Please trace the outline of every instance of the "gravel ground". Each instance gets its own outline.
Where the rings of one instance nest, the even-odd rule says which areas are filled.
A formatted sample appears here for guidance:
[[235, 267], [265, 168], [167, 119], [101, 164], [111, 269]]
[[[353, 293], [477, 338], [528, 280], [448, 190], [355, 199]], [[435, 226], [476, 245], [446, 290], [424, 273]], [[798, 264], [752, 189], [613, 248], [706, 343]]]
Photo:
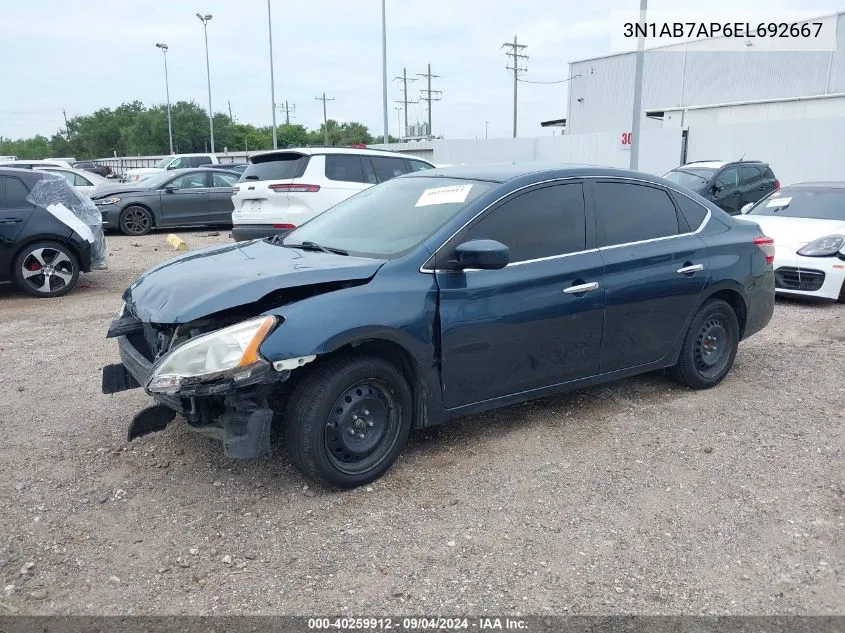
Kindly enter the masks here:
[[[162, 233], [139, 238], [110, 236], [110, 271], [84, 275], [79, 290], [57, 300], [30, 299], [8, 287], [0, 287], [0, 573], [3, 579], [0, 614], [456, 614], [461, 613], [826, 614], [845, 613], [844, 497], [845, 308], [779, 301], [770, 327], [741, 345], [734, 369], [719, 388], [701, 393], [679, 388], [660, 375], [650, 375], [472, 417], [433, 431], [415, 433], [404, 454], [387, 475], [369, 487], [342, 493], [311, 487], [281, 456], [242, 463], [227, 459], [216, 442], [188, 432], [182, 423], [129, 444], [124, 439], [129, 420], [149, 400], [138, 390], [106, 397], [100, 393], [100, 368], [117, 359], [116, 344], [103, 338], [125, 287], [145, 269], [173, 254]], [[182, 233], [192, 248], [229, 241], [227, 231]]]

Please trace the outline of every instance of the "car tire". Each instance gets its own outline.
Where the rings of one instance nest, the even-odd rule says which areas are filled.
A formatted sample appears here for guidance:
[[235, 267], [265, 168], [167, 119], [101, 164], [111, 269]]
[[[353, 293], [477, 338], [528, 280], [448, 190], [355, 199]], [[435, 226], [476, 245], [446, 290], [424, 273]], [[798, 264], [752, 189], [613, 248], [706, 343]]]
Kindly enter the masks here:
[[842, 287], [841, 287], [838, 299], [838, 303], [843, 304], [845, 304], [845, 281], [843, 281]]
[[385, 473], [405, 446], [412, 424], [412, 396], [404, 376], [394, 365], [380, 358], [347, 356], [314, 368], [297, 386], [287, 406], [285, 418], [285, 447], [289, 459], [301, 473], [330, 487], [346, 489], [369, 483]]
[[727, 302], [712, 298], [704, 304], [693, 318], [683, 342], [677, 364], [669, 370], [670, 375], [675, 381], [694, 389], [706, 389], [715, 386], [725, 377], [732, 367], [737, 352], [740, 335], [739, 323], [735, 311]]
[[70, 248], [57, 242], [41, 241], [26, 246], [15, 257], [13, 273], [15, 284], [25, 292], [35, 297], [46, 298], [58, 297], [71, 291], [77, 285], [80, 269], [78, 258]]
[[121, 212], [119, 220], [119, 227], [121, 232], [126, 235], [133, 236], [140, 236], [148, 234], [153, 226], [153, 217], [149, 210], [141, 206], [133, 205], [127, 207]]

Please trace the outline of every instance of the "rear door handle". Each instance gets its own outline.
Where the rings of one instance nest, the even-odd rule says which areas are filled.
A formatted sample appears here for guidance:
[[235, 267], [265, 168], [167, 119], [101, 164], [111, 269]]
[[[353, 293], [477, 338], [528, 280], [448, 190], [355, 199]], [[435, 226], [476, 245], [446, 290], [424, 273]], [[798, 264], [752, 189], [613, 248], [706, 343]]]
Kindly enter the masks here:
[[0, 224], [13, 224], [20, 223], [24, 220], [20, 218], [5, 218], [1, 220], [0, 219]]
[[700, 264], [691, 265], [685, 266], [675, 271], [679, 274], [690, 274], [701, 271], [705, 268]]
[[598, 289], [599, 285], [597, 282], [591, 282], [587, 283], [571, 286], [562, 291], [568, 294], [576, 294], [583, 293], [591, 291]]

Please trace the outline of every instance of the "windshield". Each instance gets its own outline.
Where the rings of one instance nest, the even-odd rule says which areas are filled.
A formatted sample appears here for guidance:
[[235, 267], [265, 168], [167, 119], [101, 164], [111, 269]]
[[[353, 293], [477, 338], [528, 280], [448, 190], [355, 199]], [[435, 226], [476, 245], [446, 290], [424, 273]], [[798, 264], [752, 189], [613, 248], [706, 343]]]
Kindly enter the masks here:
[[171, 161], [173, 157], [168, 157], [161, 159], [155, 166], [156, 168], [161, 169], [165, 169]]
[[282, 243], [289, 245], [310, 241], [324, 247], [345, 250], [354, 255], [381, 258], [396, 257], [421, 243], [448, 222], [472, 201], [497, 185], [493, 183], [432, 177], [393, 179], [365, 190], [320, 214], [286, 236]]
[[756, 204], [753, 208], [749, 210], [748, 215], [793, 217], [798, 218], [833, 220], [845, 221], [845, 189], [828, 187], [810, 188], [786, 188], [776, 191]]
[[665, 178], [676, 184], [692, 189], [697, 189], [706, 184], [712, 176], [715, 170], [697, 168], [699, 169], [679, 169], [673, 170], [664, 175]]

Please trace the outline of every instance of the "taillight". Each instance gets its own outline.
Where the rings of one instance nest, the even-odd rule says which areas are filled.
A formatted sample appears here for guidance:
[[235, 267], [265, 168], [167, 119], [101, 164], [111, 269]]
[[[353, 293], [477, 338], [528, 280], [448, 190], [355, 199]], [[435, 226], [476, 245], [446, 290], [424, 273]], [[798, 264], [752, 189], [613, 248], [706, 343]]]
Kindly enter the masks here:
[[268, 186], [269, 189], [275, 192], [293, 192], [297, 193], [306, 192], [317, 192], [321, 189], [319, 185], [301, 184], [273, 184]]
[[777, 190], [781, 188], [781, 184], [779, 180], [776, 180], [775, 183], [775, 189]]
[[275, 224], [274, 223], [273, 228], [278, 229], [291, 229], [291, 230], [296, 228], [296, 226], [292, 224]]
[[233, 190], [233, 195], [238, 193], [239, 191], [239, 187], [234, 187]]
[[772, 237], [758, 237], [754, 238], [754, 244], [764, 252], [767, 265], [773, 264], [775, 253], [774, 239]]

